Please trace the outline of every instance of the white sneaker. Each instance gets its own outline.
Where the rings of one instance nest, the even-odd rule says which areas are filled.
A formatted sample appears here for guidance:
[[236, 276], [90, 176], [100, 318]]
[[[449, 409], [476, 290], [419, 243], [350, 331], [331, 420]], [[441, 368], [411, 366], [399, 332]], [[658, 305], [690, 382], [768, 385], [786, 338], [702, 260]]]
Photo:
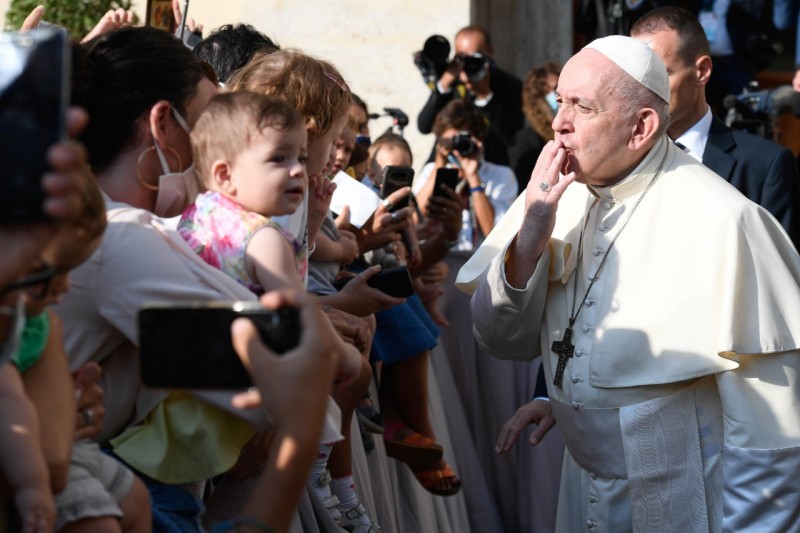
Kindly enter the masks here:
[[333, 520], [337, 525], [341, 525], [342, 516], [338, 508], [340, 501], [337, 496], [331, 493], [330, 486], [332, 480], [331, 475], [329, 470], [325, 470], [325, 472], [315, 480], [310, 481], [312, 486], [320, 497], [321, 500]]
[[346, 510], [340, 507], [341, 519], [338, 526], [351, 533], [380, 533], [382, 528], [370, 518], [369, 518], [363, 505], [359, 503], [356, 507]]

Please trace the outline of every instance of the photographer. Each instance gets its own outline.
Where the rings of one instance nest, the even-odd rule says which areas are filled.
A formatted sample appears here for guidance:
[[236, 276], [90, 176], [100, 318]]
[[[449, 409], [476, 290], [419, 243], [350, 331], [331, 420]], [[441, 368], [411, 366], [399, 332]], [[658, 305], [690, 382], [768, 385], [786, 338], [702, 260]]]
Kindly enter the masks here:
[[508, 147], [514, 135], [523, 125], [522, 100], [522, 82], [516, 77], [498, 68], [494, 63], [492, 46], [488, 32], [479, 26], [467, 26], [458, 31], [455, 38], [455, 57], [443, 72], [418, 118], [418, 128], [420, 132], [426, 134], [431, 132], [438, 113], [454, 98], [471, 100], [490, 126], [485, 138], [485, 158], [491, 162], [504, 165], [509, 164]]
[[454, 100], [445, 106], [436, 118], [434, 129], [437, 138], [434, 161], [425, 165], [414, 185], [413, 190], [422, 211], [427, 212], [429, 199], [433, 193], [436, 171], [449, 165], [458, 167], [461, 180], [456, 190], [463, 202], [462, 227], [458, 242], [453, 245], [460, 251], [473, 251], [505, 213], [517, 195], [518, 187], [512, 168], [491, 163], [483, 160], [483, 141], [487, 132], [487, 126], [481, 114], [471, 102], [464, 100]]

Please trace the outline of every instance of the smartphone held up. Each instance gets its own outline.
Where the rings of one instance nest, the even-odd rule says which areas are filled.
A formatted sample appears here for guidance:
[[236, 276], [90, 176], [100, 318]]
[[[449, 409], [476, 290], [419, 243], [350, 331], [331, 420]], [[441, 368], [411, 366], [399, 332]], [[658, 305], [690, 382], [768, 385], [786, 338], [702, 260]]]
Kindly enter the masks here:
[[235, 319], [242, 317], [252, 320], [263, 342], [279, 356], [299, 345], [301, 333], [299, 312], [295, 308], [286, 306], [275, 310], [268, 309], [255, 302], [205, 302], [176, 304], [156, 302], [142, 306], [138, 316], [141, 381], [144, 385], [157, 388], [244, 389], [252, 386], [251, 379], [232, 345], [231, 326]]
[[70, 46], [66, 33], [53, 28], [34, 30], [22, 33], [10, 32], [0, 33], [0, 180], [3, 190], [0, 200], [0, 224], [24, 223], [46, 220], [42, 208], [45, 197], [41, 184], [42, 177], [49, 169], [47, 154], [50, 147], [66, 138], [66, 114], [69, 84]]
[[[411, 167], [403, 166], [386, 166], [383, 170], [382, 182], [380, 190], [380, 198], [385, 199], [393, 193], [398, 190], [412, 185], [414, 175], [414, 171]], [[407, 196], [394, 204], [390, 210], [392, 212], [409, 206], [409, 196]]]

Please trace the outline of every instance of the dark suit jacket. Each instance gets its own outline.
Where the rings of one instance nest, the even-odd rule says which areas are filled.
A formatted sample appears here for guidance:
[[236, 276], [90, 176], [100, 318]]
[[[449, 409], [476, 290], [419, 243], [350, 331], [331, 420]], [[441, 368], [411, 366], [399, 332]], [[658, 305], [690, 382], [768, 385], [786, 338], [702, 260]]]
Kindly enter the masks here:
[[796, 248], [800, 248], [800, 181], [796, 160], [790, 150], [776, 143], [748, 133], [727, 127], [722, 121], [714, 117], [710, 130], [702, 161], [705, 165], [734, 186], [748, 198], [768, 210], [785, 228]]
[[[522, 110], [522, 82], [514, 76], [493, 66], [490, 73], [490, 86], [494, 96], [485, 107], [478, 108], [489, 121], [489, 132], [484, 140], [484, 155], [487, 160], [495, 164], [509, 165], [508, 148], [514, 135], [524, 125], [524, 118]], [[459, 94], [455, 86], [449, 93], [441, 94], [435, 87], [431, 92], [430, 96], [424, 107], [418, 115], [418, 128], [420, 132], [426, 134], [431, 132], [437, 115], [443, 107]]]

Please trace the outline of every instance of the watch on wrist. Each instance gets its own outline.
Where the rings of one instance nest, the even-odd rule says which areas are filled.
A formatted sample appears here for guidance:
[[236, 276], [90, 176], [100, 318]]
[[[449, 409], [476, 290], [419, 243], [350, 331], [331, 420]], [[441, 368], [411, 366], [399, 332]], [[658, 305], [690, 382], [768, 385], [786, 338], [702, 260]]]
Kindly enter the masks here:
[[485, 183], [481, 182], [478, 186], [470, 187], [469, 191], [471, 192], [469, 193], [476, 193], [480, 192], [481, 193], [485, 193], [486, 185]]

